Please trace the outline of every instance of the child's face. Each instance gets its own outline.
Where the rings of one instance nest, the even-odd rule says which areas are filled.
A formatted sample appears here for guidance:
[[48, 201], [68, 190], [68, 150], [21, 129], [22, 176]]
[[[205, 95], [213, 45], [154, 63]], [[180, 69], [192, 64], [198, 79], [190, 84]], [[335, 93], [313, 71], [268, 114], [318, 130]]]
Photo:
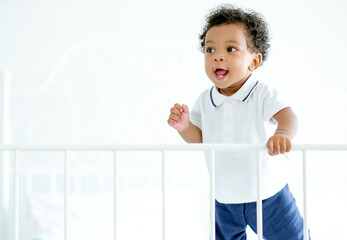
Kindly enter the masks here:
[[215, 26], [208, 30], [206, 34], [205, 47], [205, 70], [208, 76], [220, 91], [224, 95], [230, 96], [240, 89], [241, 87], [248, 78], [254, 69], [254, 59], [255, 53], [251, 53], [248, 48], [244, 31], [241, 25], [237, 24], [227, 24], [223, 25]]

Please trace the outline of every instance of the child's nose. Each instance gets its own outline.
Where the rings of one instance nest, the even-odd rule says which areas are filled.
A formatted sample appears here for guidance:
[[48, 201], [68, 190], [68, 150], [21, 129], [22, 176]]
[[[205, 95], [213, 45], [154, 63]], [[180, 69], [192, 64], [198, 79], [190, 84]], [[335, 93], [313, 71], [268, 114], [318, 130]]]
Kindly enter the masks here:
[[221, 61], [225, 61], [225, 56], [221, 54], [216, 55], [214, 57], [214, 61], [218, 62]]

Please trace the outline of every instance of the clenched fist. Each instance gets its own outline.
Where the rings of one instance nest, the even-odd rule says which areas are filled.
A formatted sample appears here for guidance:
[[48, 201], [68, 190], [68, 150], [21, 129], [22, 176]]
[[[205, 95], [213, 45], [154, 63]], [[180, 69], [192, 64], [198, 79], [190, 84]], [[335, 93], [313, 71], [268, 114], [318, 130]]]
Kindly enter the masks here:
[[269, 138], [269, 139], [267, 143], [268, 152], [270, 156], [278, 155], [279, 154], [283, 154], [290, 151], [292, 147], [291, 140], [291, 138], [286, 134], [278, 133]]
[[189, 111], [187, 105], [183, 104], [181, 105], [176, 103], [171, 109], [170, 111], [170, 115], [168, 120], [168, 124], [172, 127], [176, 129], [177, 131], [181, 132], [187, 129], [189, 125]]

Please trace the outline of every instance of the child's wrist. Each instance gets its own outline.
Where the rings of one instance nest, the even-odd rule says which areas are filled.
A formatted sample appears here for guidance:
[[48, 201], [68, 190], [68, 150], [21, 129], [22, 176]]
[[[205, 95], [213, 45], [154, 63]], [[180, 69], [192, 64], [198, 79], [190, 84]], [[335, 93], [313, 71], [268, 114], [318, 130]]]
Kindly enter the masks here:
[[286, 131], [278, 130], [276, 130], [274, 134], [274, 135], [281, 134], [287, 135], [291, 140], [292, 138], [292, 137], [290, 133]]
[[183, 127], [179, 129], [175, 129], [181, 134], [184, 134], [186, 130], [187, 131], [189, 128], [189, 123], [188, 125]]

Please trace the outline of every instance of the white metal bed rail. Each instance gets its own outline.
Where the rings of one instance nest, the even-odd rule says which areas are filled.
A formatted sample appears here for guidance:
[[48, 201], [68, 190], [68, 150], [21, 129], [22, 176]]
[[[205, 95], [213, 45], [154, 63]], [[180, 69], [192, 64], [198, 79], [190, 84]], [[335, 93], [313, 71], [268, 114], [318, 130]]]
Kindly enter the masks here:
[[[18, 196], [19, 190], [18, 169], [19, 165], [18, 152], [23, 151], [61, 151], [65, 153], [64, 156], [64, 240], [68, 240], [69, 214], [69, 152], [80, 151], [90, 151], [113, 152], [113, 166], [114, 188], [113, 192], [114, 198], [114, 211], [113, 215], [114, 221], [114, 240], [117, 240], [117, 173], [118, 169], [117, 164], [118, 160], [117, 155], [117, 151], [158, 151], [162, 153], [162, 240], [165, 240], [165, 181], [165, 151], [208, 151], [212, 160], [211, 162], [210, 187], [210, 239], [215, 240], [215, 190], [214, 161], [215, 151], [257, 151], [257, 223], [258, 239], [261, 240], [263, 235], [262, 216], [261, 164], [260, 151], [266, 151], [265, 144], [126, 144], [104, 145], [8, 145], [0, 145], [0, 151], [5, 151], [14, 152], [14, 175], [13, 179], [14, 183], [14, 225], [13, 230], [14, 240], [18, 240], [19, 232], [19, 209]], [[307, 209], [306, 153], [308, 151], [347, 151], [347, 144], [294, 144], [292, 151], [301, 151], [303, 162], [303, 196], [304, 240], [308, 240]]]

